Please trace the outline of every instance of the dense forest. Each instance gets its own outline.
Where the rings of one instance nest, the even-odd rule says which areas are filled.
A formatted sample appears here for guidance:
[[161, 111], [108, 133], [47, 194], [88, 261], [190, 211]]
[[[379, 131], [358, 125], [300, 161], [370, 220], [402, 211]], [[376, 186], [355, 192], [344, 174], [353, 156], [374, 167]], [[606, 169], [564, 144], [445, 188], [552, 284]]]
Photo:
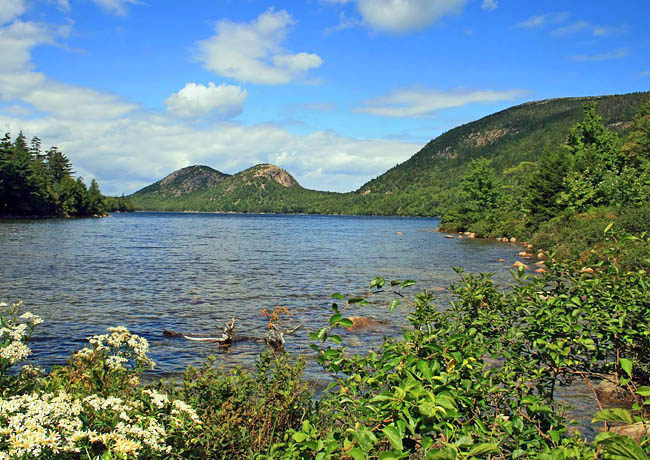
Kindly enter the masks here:
[[[648, 98], [634, 118], [626, 135], [620, 136], [614, 129], [607, 129], [594, 101], [584, 105], [584, 118], [572, 127], [563, 145], [546, 149], [537, 162], [518, 166], [509, 170], [510, 180], [506, 181], [498, 175], [491, 159], [481, 158], [472, 160], [462, 178], [459, 194], [462, 200], [443, 216], [442, 229], [449, 231], [469, 231], [483, 237], [513, 237], [530, 241], [537, 247], [557, 250], [560, 256], [586, 260], [593, 256], [591, 249], [600, 245], [606, 237], [601, 231], [611, 222], [617, 231], [638, 234], [650, 231], [650, 98]], [[647, 252], [631, 250], [627, 257], [629, 263], [639, 267], [650, 267]]]
[[72, 165], [66, 155], [55, 146], [43, 152], [40, 138], [35, 137], [28, 143], [21, 131], [13, 142], [8, 132], [0, 142], [0, 216], [54, 216], [67, 217], [101, 215], [111, 211], [133, 211], [133, 206], [126, 197], [109, 197], [102, 195], [96, 180], [92, 180], [90, 186], [86, 185], [81, 177], [75, 179]]

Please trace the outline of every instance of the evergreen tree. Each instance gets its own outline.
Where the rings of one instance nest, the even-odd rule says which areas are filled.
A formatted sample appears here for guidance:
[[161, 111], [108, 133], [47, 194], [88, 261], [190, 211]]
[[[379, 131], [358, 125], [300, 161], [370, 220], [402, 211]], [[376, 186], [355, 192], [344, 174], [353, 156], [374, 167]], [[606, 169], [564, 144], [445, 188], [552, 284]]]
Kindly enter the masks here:
[[474, 212], [483, 212], [495, 209], [501, 200], [501, 185], [491, 164], [491, 160], [480, 158], [471, 161], [465, 174], [461, 180], [460, 196], [464, 201], [464, 205]]
[[93, 179], [87, 193], [87, 203], [88, 213], [93, 214], [103, 214], [105, 211], [105, 207], [104, 200], [99, 188], [97, 181]]
[[530, 212], [530, 216], [527, 222], [532, 226], [536, 227], [542, 222], [546, 221], [559, 214], [564, 207], [559, 203], [561, 194], [565, 189], [565, 181], [570, 162], [565, 152], [554, 150], [549, 152], [545, 152], [540, 159], [527, 187], [530, 201], [529, 206]]
[[63, 152], [59, 151], [56, 147], [52, 147], [47, 153], [47, 164], [49, 172], [53, 181], [57, 183], [61, 182], [64, 178], [73, 176], [73, 172], [71, 164], [69, 160]]

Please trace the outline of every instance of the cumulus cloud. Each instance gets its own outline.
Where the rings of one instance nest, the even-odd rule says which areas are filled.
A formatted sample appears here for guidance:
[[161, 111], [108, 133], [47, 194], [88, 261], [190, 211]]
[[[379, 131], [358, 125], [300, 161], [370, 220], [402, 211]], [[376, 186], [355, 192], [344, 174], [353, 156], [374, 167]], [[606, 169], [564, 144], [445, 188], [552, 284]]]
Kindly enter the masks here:
[[484, 10], [491, 11], [497, 9], [499, 3], [495, 0], [483, 0], [481, 7]]
[[295, 23], [290, 14], [283, 10], [277, 11], [270, 9], [249, 23], [239, 23], [228, 20], [222, 20], [217, 23], [215, 36], [196, 42], [196, 58], [208, 69], [220, 75], [244, 82], [267, 84], [281, 84], [288, 83], [303, 75], [308, 71], [318, 67], [324, 62], [318, 55], [305, 52], [293, 53], [283, 48], [282, 45], [290, 29]]
[[598, 62], [625, 58], [629, 54], [629, 50], [626, 48], [620, 48], [610, 52], [605, 53], [588, 55], [586, 54], [579, 54], [571, 56], [570, 55], [570, 59], [575, 61], [582, 62]]
[[[107, 12], [121, 16], [126, 15], [128, 11], [127, 6], [141, 4], [140, 0], [91, 0], [100, 7]], [[68, 0], [63, 0], [66, 5]]]
[[[139, 105], [124, 100], [115, 95], [57, 81], [35, 71], [31, 58], [31, 48], [40, 44], [55, 44], [57, 31], [34, 23], [16, 23], [0, 28], [0, 49], [9, 50], [7, 64], [0, 67], [0, 100], [8, 105], [0, 111], [0, 132], [16, 133], [22, 129], [28, 137], [39, 136], [45, 146], [58, 145], [69, 157], [80, 175], [97, 178], [105, 194], [131, 193], [179, 168], [193, 164], [207, 164], [220, 170], [233, 173], [261, 162], [274, 162], [288, 169], [303, 185], [311, 188], [347, 191], [357, 188], [368, 180], [415, 153], [420, 146], [413, 143], [371, 139], [363, 140], [344, 137], [328, 131], [320, 131], [305, 135], [297, 135], [275, 124], [261, 124], [249, 126], [230, 121], [219, 121], [199, 126], [184, 123], [174, 116], [149, 112]], [[170, 112], [189, 115], [221, 110], [226, 112], [245, 100], [246, 91], [236, 86], [191, 83], [167, 99]], [[282, 63], [286, 68], [301, 69], [307, 65], [301, 55]]]
[[18, 17], [25, 12], [26, 8], [25, 1], [23, 0], [4, 0], [2, 5], [0, 9], [0, 25], [7, 23], [14, 19]]
[[467, 0], [357, 0], [357, 8], [363, 19], [364, 23], [374, 29], [391, 33], [399, 34], [422, 29], [438, 21], [444, 16], [459, 13]]
[[217, 86], [212, 81], [207, 86], [190, 82], [185, 85], [180, 91], [171, 95], [166, 99], [165, 103], [172, 114], [185, 118], [199, 118], [207, 115], [213, 113], [223, 118], [231, 118], [240, 114], [243, 110], [247, 97], [247, 91], [239, 86], [222, 84]]
[[488, 90], [477, 90], [469, 91], [463, 90], [445, 91], [420, 88], [398, 89], [386, 96], [382, 96], [366, 101], [363, 106], [355, 110], [359, 112], [388, 117], [408, 117], [417, 118], [429, 116], [440, 110], [453, 108], [475, 103], [488, 103], [514, 100], [526, 93], [522, 90], [516, 89], [502, 91]]

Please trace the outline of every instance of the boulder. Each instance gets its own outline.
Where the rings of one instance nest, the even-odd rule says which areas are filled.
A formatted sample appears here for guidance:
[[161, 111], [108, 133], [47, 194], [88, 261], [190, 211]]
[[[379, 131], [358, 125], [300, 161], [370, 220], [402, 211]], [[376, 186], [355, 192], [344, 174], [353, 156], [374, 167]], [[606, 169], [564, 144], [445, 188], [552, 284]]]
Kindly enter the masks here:
[[546, 273], [546, 270], [543, 268], [539, 268], [534, 271], [537, 273]]
[[518, 240], [514, 237], [510, 238], [509, 242], [512, 243], [516, 243], [517, 241]]
[[639, 442], [644, 436], [650, 436], [650, 423], [637, 422], [637, 423], [625, 425], [622, 425], [611, 427], [609, 431], [623, 436], [627, 436]]
[[596, 389], [597, 393], [600, 399], [604, 401], [618, 403], [628, 400], [630, 395], [627, 390], [618, 385], [616, 375], [612, 375], [600, 381]]
[[371, 317], [357, 316], [352, 316], [347, 319], [352, 321], [353, 325], [346, 329], [351, 332], [357, 331], [357, 330], [380, 326], [385, 324], [385, 322], [376, 319]]
[[522, 262], [520, 261], [516, 261], [513, 263], [513, 267], [518, 269], [521, 267], [525, 268], [523, 269], [528, 269], [529, 267]]
[[471, 232], [468, 234], [468, 238], [472, 239], [476, 238], [476, 237], [475, 233]]

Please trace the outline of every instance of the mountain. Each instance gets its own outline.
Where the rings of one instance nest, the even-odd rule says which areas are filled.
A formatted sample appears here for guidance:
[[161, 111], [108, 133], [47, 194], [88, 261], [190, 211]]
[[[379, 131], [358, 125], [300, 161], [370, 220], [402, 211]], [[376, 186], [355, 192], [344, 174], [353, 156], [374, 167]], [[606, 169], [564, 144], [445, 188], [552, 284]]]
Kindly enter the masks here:
[[207, 166], [196, 165], [183, 168], [172, 173], [160, 180], [134, 193], [131, 197], [138, 202], [138, 207], [146, 205], [146, 203], [164, 200], [175, 199], [211, 187], [231, 176]]
[[[582, 120], [584, 103], [594, 100], [598, 103], [598, 111], [607, 126], [623, 133], [629, 128], [632, 119], [649, 93], [633, 93], [623, 95], [577, 98], [548, 99], [515, 106], [453, 129], [432, 140], [410, 159], [363, 185], [358, 192], [363, 195], [374, 196], [387, 207], [387, 212], [394, 214], [425, 215], [440, 214], [456, 201], [456, 191], [461, 177], [470, 161], [475, 158], [484, 157], [494, 160], [492, 165], [507, 183], [509, 170], [520, 165], [524, 168], [529, 167], [526, 162], [535, 162], [545, 150], [561, 149], [573, 125]], [[392, 196], [388, 201], [385, 195]]]
[[285, 169], [269, 164], [260, 164], [231, 176], [220, 172], [206, 166], [192, 166], [176, 171], [163, 179], [129, 196], [137, 210], [228, 212], [273, 212], [284, 213], [309, 212], [308, 208], [315, 203], [330, 200], [336, 201], [336, 197], [340, 194], [304, 189]]
[[[162, 180], [131, 195], [135, 209], [254, 212], [293, 212], [335, 214], [407, 215], [439, 215], [458, 201], [456, 190], [470, 160], [480, 157], [492, 159], [494, 168], [506, 183], [512, 179], [512, 171], [532, 169], [533, 164], [545, 150], [561, 149], [572, 126], [583, 118], [583, 105], [592, 99], [598, 103], [598, 110], [607, 126], [622, 133], [626, 132], [632, 119], [649, 93], [632, 94], [578, 98], [549, 99], [518, 105], [455, 128], [432, 140], [411, 158], [365, 184], [358, 191], [347, 193], [323, 192], [305, 189], [287, 172], [273, 165], [258, 165], [230, 177], [205, 166], [196, 166], [182, 169]], [[185, 171], [194, 168], [219, 174], [221, 178], [213, 183], [203, 183], [185, 179]], [[172, 188], [167, 190], [161, 183], [174, 176], [168, 183]], [[177, 186], [177, 182], [194, 184], [188, 188]]]

